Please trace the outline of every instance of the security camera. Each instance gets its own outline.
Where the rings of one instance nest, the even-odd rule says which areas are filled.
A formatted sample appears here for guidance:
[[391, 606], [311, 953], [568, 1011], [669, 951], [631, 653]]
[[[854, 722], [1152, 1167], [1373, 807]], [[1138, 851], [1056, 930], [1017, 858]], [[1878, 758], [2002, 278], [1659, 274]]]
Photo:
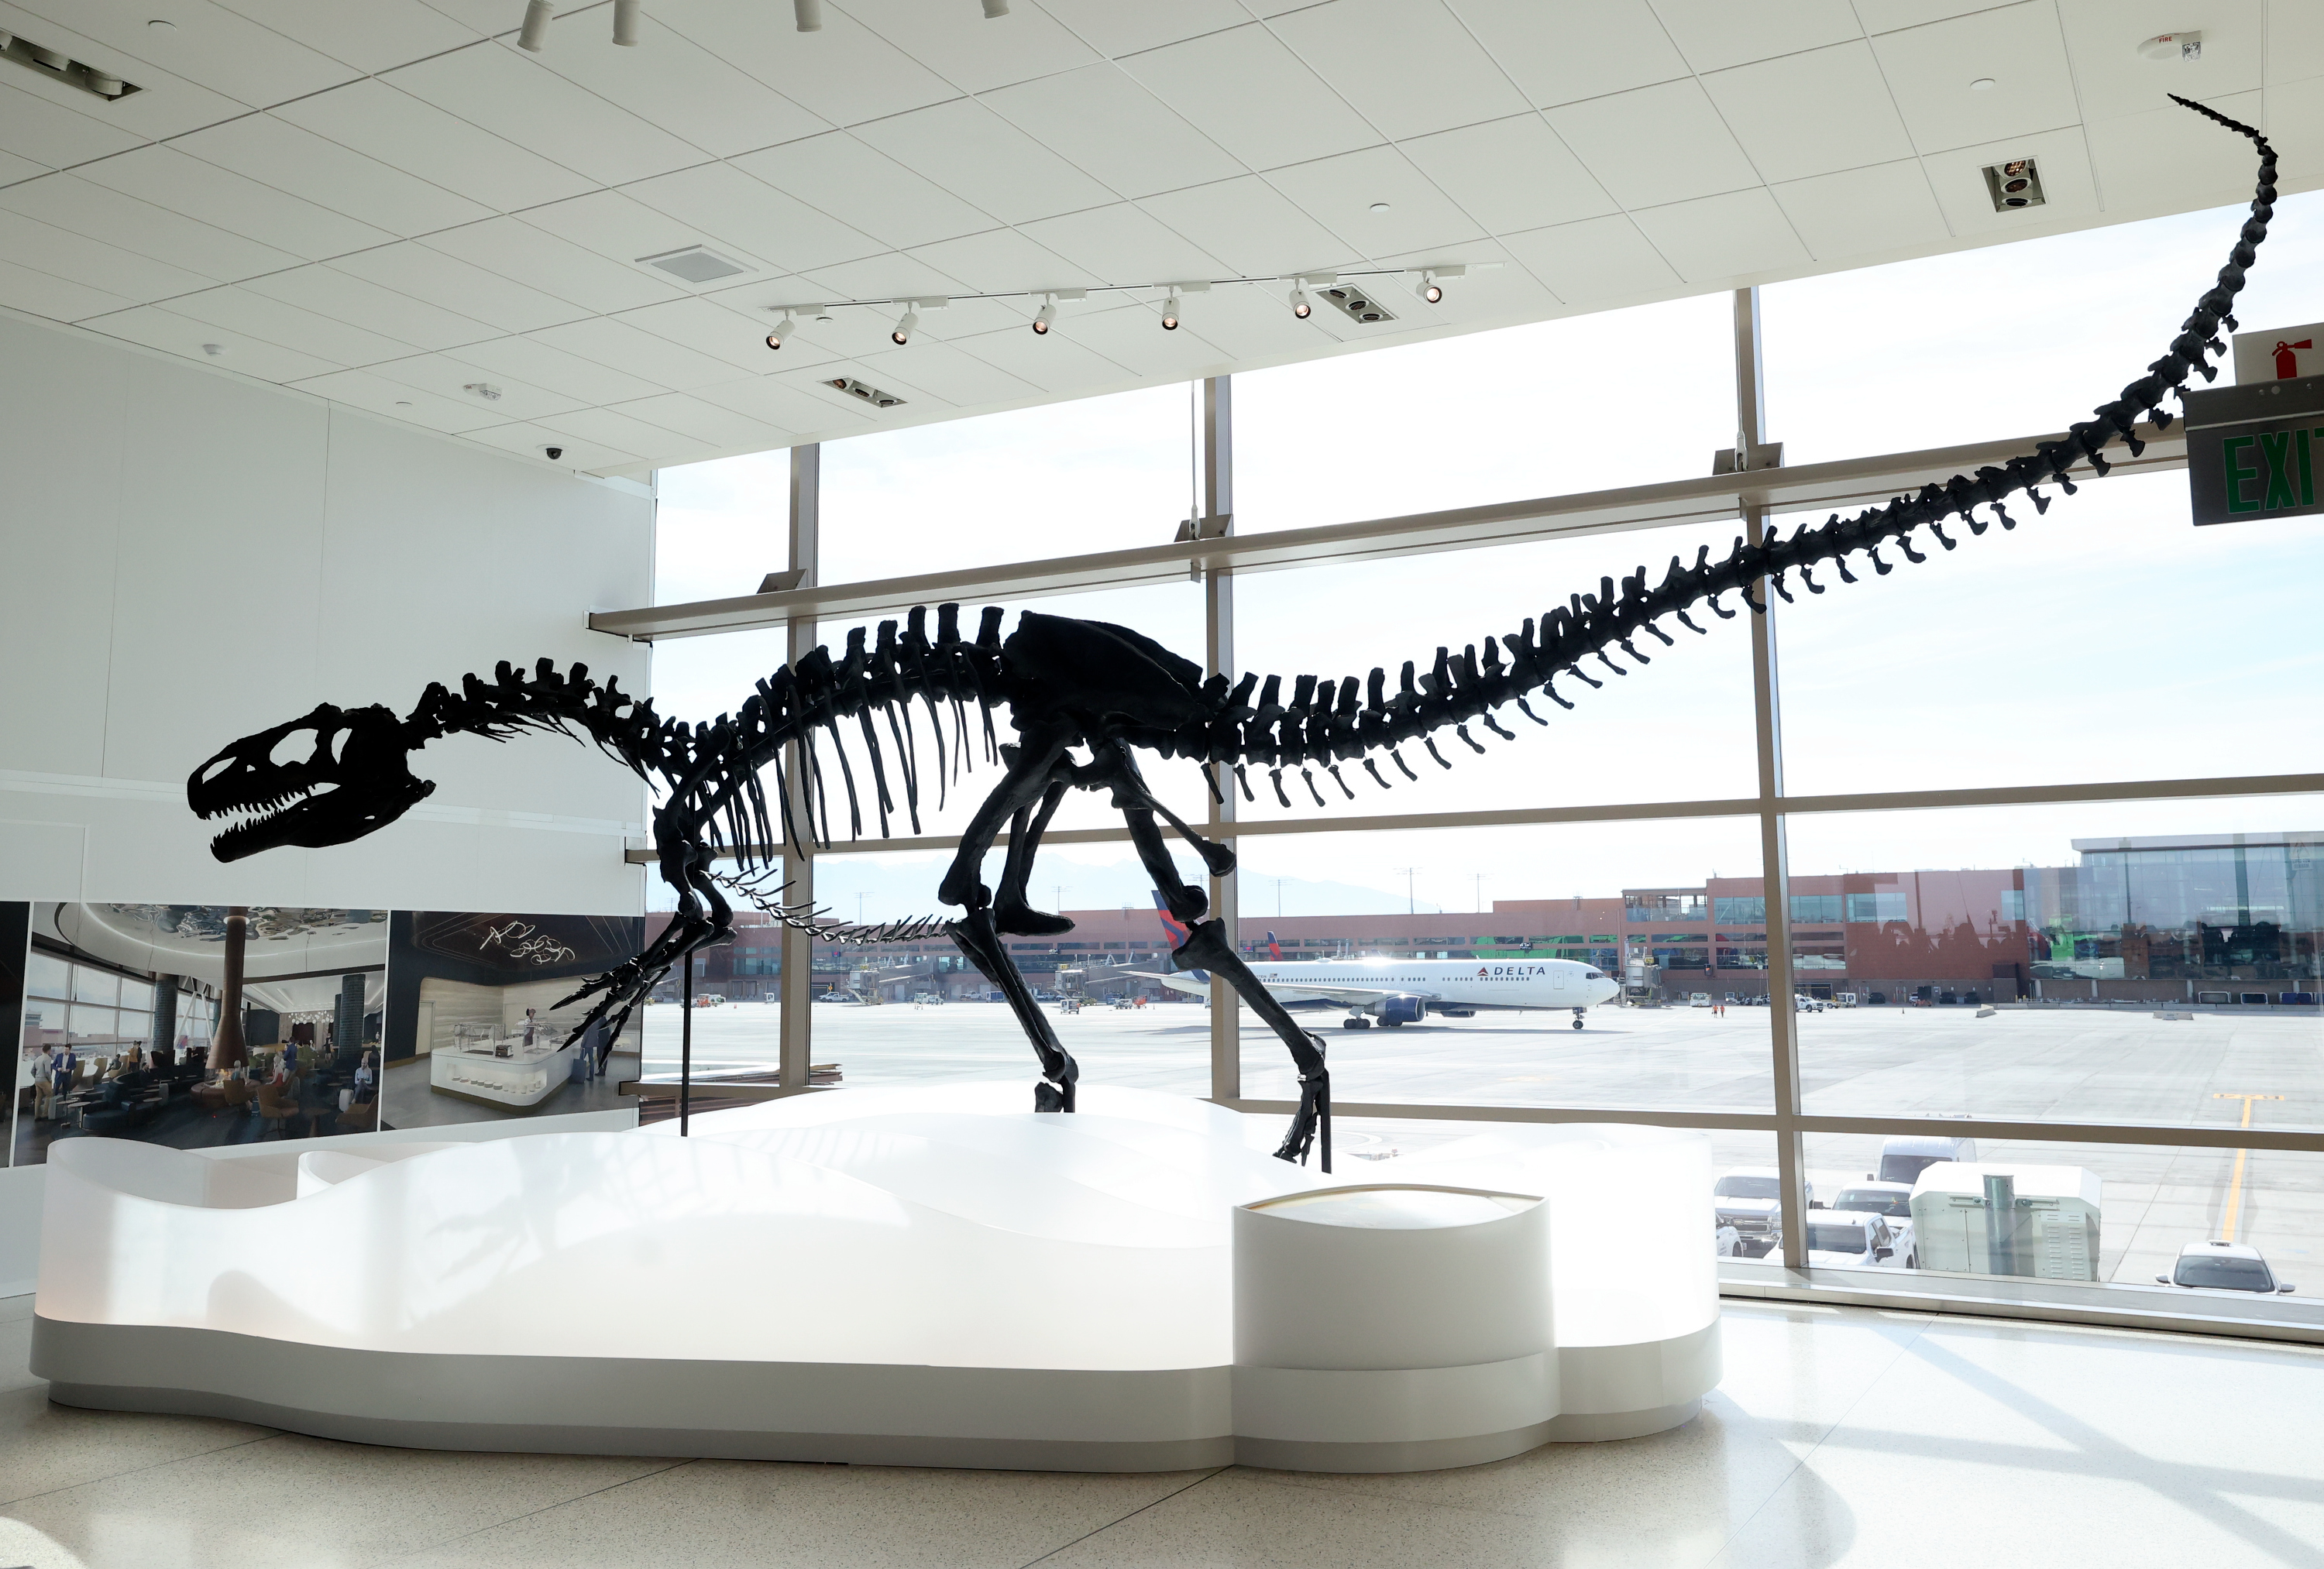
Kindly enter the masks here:
[[561, 445], [549, 445], [543, 449], [547, 457], [552, 461], [561, 458], [564, 449]]

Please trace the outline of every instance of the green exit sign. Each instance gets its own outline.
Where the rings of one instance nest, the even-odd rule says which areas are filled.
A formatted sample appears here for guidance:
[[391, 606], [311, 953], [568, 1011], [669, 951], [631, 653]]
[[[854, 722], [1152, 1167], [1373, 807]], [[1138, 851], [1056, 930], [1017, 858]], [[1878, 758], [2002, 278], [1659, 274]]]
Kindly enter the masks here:
[[2183, 400], [2193, 522], [2198, 526], [2324, 513], [2324, 498], [2319, 498], [2319, 470], [2324, 468], [2324, 375], [2188, 392]]

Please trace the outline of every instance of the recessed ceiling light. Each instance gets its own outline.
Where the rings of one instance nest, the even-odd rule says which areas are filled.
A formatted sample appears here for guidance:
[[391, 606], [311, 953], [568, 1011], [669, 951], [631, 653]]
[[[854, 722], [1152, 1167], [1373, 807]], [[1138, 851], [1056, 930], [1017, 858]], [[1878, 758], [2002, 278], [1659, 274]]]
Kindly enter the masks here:
[[1992, 90], [1997, 87], [1997, 79], [1988, 77], [1973, 79], [1969, 86], [1971, 90], [1981, 92]]
[[221, 357], [227, 352], [225, 344], [217, 343], [205, 343], [200, 345], [204, 354], [212, 357]]
[[1392, 205], [1386, 201], [1377, 201], [1370, 205], [1370, 211], [1376, 214], [1388, 212]]

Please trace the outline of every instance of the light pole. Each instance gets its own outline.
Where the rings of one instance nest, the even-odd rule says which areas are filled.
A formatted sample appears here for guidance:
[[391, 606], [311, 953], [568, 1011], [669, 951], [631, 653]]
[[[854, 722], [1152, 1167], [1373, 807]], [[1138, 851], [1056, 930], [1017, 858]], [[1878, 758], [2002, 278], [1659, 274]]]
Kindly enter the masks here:
[[1414, 894], [1414, 878], [1418, 868], [1408, 867], [1396, 869], [1400, 875], [1406, 876], [1407, 882], [1407, 915], [1416, 914], [1416, 905]]

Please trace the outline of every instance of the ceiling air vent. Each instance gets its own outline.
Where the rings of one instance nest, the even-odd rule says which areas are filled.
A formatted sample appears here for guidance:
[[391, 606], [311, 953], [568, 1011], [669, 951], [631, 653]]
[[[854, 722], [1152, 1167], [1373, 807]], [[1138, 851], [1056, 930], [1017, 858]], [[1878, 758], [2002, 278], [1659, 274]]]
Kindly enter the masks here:
[[1396, 317], [1374, 298], [1370, 291], [1352, 285], [1342, 284], [1320, 289], [1318, 296], [1358, 324], [1371, 324], [1396, 320]]
[[881, 408], [886, 408], [902, 405], [905, 399], [853, 378], [836, 378], [827, 383], [836, 390]]
[[700, 284], [749, 272], [751, 268], [698, 244], [671, 252], [636, 259], [640, 263], [654, 267], [690, 283]]
[[54, 81], [111, 102], [139, 92], [140, 88], [97, 68], [72, 60], [60, 51], [32, 42], [5, 29], [0, 29], [0, 56]]
[[2045, 200], [2035, 161], [2029, 158], [1985, 167], [1983, 175], [1996, 211], [2006, 211], [2044, 205]]

